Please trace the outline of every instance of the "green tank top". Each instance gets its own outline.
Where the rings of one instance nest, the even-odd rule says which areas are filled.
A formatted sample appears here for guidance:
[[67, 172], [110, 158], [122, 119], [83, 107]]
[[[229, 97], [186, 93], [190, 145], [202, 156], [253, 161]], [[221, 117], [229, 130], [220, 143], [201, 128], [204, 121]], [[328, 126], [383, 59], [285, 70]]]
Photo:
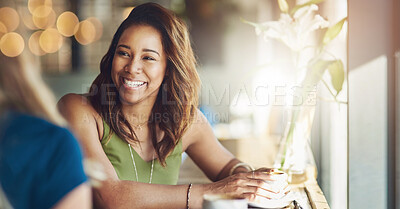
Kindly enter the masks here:
[[[102, 147], [105, 153], [112, 164], [120, 180], [127, 180], [136, 181], [136, 175], [130, 151], [128, 143], [122, 139], [115, 133], [109, 138], [110, 129], [107, 123], [103, 120], [104, 133], [101, 142]], [[159, 184], [176, 185], [178, 180], [181, 162], [182, 148], [182, 143], [180, 140], [178, 144], [174, 149], [172, 153], [166, 158], [166, 167], [162, 167], [157, 158], [154, 160], [152, 181], [151, 184]], [[138, 182], [149, 183], [152, 163], [152, 161], [148, 162], [144, 161], [136, 152], [132, 147], [132, 152], [137, 170]]]

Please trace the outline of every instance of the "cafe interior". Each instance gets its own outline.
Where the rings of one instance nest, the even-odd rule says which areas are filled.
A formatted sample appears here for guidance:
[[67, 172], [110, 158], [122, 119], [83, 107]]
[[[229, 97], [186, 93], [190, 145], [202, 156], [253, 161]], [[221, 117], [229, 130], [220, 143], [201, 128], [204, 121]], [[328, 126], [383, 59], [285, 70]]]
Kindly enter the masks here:
[[[289, 182], [302, 208], [356, 209], [361, 208], [400, 209], [400, 145], [400, 12], [400, 2], [396, 0], [241, 0], [79, 0], [0, 0], [0, 52], [9, 57], [15, 57], [23, 53], [30, 54], [40, 65], [43, 79], [58, 100], [67, 93], [85, 94], [100, 71], [100, 61], [109, 48], [113, 36], [119, 25], [129, 14], [132, 9], [143, 3], [154, 2], [173, 11], [188, 27], [201, 81], [198, 107], [210, 123], [215, 136], [221, 144], [240, 160], [257, 168], [266, 167], [279, 169], [287, 173]], [[182, 156], [178, 184], [198, 184], [211, 182], [185, 152]]]

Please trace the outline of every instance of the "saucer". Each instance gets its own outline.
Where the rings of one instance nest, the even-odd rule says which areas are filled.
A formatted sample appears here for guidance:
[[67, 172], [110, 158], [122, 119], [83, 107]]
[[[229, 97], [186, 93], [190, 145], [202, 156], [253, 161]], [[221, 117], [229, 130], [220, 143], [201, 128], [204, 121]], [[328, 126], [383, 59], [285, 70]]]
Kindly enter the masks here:
[[292, 192], [289, 192], [288, 194], [283, 197], [279, 199], [267, 199], [265, 198], [258, 202], [250, 202], [247, 204], [254, 207], [265, 208], [283, 208], [291, 204], [295, 198]]

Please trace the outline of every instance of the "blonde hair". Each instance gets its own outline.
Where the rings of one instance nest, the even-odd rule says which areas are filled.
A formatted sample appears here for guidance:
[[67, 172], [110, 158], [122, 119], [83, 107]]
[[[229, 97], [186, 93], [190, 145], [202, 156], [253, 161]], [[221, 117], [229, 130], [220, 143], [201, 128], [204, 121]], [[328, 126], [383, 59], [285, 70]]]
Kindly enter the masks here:
[[55, 98], [50, 89], [46, 85], [42, 79], [38, 65], [34, 61], [32, 56], [28, 56], [28, 54], [24, 53], [16, 57], [8, 57], [1, 53], [0, 54], [0, 114], [7, 110], [13, 110], [33, 115], [44, 119], [61, 126], [66, 125], [65, 121], [57, 109]]

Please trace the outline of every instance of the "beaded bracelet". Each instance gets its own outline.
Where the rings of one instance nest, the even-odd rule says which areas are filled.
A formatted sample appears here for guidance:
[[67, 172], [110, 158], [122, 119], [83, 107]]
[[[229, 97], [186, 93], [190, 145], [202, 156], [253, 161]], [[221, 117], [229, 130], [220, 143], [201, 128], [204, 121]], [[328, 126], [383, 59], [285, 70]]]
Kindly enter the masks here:
[[190, 191], [192, 187], [192, 183], [190, 183], [187, 190], [187, 195], [186, 208], [189, 209], [190, 194]]
[[254, 171], [254, 168], [250, 165], [246, 163], [241, 162], [239, 163], [238, 163], [231, 168], [229, 172], [229, 175], [232, 175], [235, 169], [237, 169], [239, 167], [243, 167], [247, 169], [249, 170], [247, 171]]

